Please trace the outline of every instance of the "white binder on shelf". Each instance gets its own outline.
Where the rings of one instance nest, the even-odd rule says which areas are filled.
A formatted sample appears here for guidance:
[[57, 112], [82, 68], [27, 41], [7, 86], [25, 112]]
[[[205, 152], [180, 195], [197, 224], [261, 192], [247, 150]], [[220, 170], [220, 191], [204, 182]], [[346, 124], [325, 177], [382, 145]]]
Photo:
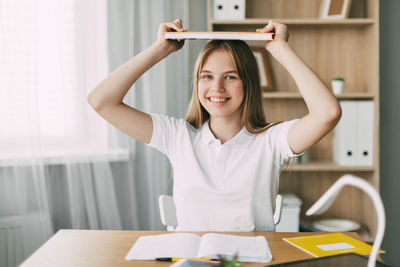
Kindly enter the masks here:
[[245, 19], [245, 15], [246, 1], [244, 0], [231, 0], [233, 1], [228, 1], [229, 5], [228, 7], [229, 15], [229, 19], [237, 20], [241, 20]]
[[374, 122], [373, 101], [339, 101], [342, 108], [342, 118], [336, 127], [334, 132], [333, 151], [333, 157], [335, 162], [340, 165], [347, 166], [373, 166], [373, 124]]
[[353, 166], [357, 164], [356, 155], [357, 136], [355, 124], [357, 117], [356, 112], [357, 106], [355, 101], [339, 101], [342, 109], [342, 115], [341, 119], [337, 125], [334, 132], [333, 151], [333, 157], [335, 162], [340, 165], [349, 166]]
[[229, 0], [213, 0], [213, 18], [216, 20], [220, 20], [229, 19], [229, 16], [228, 11], [229, 13], [228, 6]]
[[358, 129], [357, 155], [356, 157], [358, 161], [358, 165], [365, 166], [373, 166], [373, 128], [374, 118], [373, 101], [358, 101], [358, 110], [357, 131]]
[[213, 18], [216, 20], [240, 20], [245, 19], [246, 0], [213, 0]]

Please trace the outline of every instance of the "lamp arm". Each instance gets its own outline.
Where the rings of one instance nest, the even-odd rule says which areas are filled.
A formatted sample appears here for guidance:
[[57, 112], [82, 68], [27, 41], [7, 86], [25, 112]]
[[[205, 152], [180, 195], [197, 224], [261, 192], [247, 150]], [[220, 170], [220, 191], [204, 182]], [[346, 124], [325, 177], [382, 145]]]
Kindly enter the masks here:
[[377, 231], [372, 249], [369, 258], [368, 263], [368, 267], [373, 267], [375, 266], [377, 254], [382, 242], [384, 234], [385, 228], [385, 216], [384, 207], [380, 196], [374, 187], [362, 179], [358, 177], [351, 175], [346, 174], [342, 176], [334, 185], [329, 188], [327, 192], [323, 194], [319, 200], [306, 212], [306, 215], [320, 214], [327, 210], [336, 198], [342, 188], [346, 185], [354, 186], [360, 189], [366, 193], [372, 200], [376, 212], [377, 218]]
[[345, 186], [346, 181], [342, 179], [344, 177], [342, 177], [331, 186], [306, 212], [307, 217], [308, 216], [313, 215], [318, 215], [324, 213], [331, 206], [343, 187]]

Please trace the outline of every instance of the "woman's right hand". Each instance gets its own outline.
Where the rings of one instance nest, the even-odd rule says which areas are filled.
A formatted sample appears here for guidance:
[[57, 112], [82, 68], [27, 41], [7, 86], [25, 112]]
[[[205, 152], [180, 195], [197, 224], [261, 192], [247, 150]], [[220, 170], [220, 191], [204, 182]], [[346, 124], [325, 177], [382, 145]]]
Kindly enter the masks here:
[[181, 19], [177, 19], [174, 21], [160, 24], [158, 32], [158, 38], [157, 42], [161, 44], [163, 48], [167, 50], [170, 53], [177, 51], [182, 48], [184, 44], [184, 40], [168, 40], [164, 38], [164, 33], [167, 32], [183, 32], [187, 31], [187, 29], [183, 29], [182, 26], [182, 21]]

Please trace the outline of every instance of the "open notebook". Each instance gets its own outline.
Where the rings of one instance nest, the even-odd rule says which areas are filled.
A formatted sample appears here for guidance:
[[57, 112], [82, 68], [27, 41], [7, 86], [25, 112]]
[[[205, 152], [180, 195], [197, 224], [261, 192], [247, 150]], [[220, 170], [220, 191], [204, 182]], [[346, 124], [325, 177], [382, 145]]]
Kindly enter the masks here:
[[166, 257], [189, 258], [216, 258], [220, 255], [226, 258], [232, 258], [237, 252], [238, 256], [237, 260], [243, 262], [261, 262], [266, 263], [272, 261], [272, 256], [266, 239], [262, 236], [243, 236], [213, 233], [204, 234], [201, 238], [199, 235], [188, 233], [173, 233], [157, 235], [143, 236], [138, 239], [125, 257], [126, 260], [154, 260], [157, 258]]

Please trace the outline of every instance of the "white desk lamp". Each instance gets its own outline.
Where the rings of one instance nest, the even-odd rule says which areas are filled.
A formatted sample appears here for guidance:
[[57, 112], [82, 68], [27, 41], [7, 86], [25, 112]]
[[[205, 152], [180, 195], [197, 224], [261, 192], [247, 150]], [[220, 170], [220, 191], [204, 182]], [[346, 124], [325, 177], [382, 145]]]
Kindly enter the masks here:
[[344, 175], [335, 182], [320, 198], [306, 213], [307, 216], [321, 214], [325, 212], [331, 205], [334, 201], [341, 190], [345, 185], [348, 185], [357, 187], [366, 193], [371, 198], [375, 208], [377, 216], [377, 231], [372, 249], [369, 258], [368, 263], [368, 267], [375, 267], [377, 254], [382, 242], [384, 234], [385, 228], [385, 213], [382, 201], [378, 193], [373, 186], [368, 183], [362, 179], [352, 175]]

